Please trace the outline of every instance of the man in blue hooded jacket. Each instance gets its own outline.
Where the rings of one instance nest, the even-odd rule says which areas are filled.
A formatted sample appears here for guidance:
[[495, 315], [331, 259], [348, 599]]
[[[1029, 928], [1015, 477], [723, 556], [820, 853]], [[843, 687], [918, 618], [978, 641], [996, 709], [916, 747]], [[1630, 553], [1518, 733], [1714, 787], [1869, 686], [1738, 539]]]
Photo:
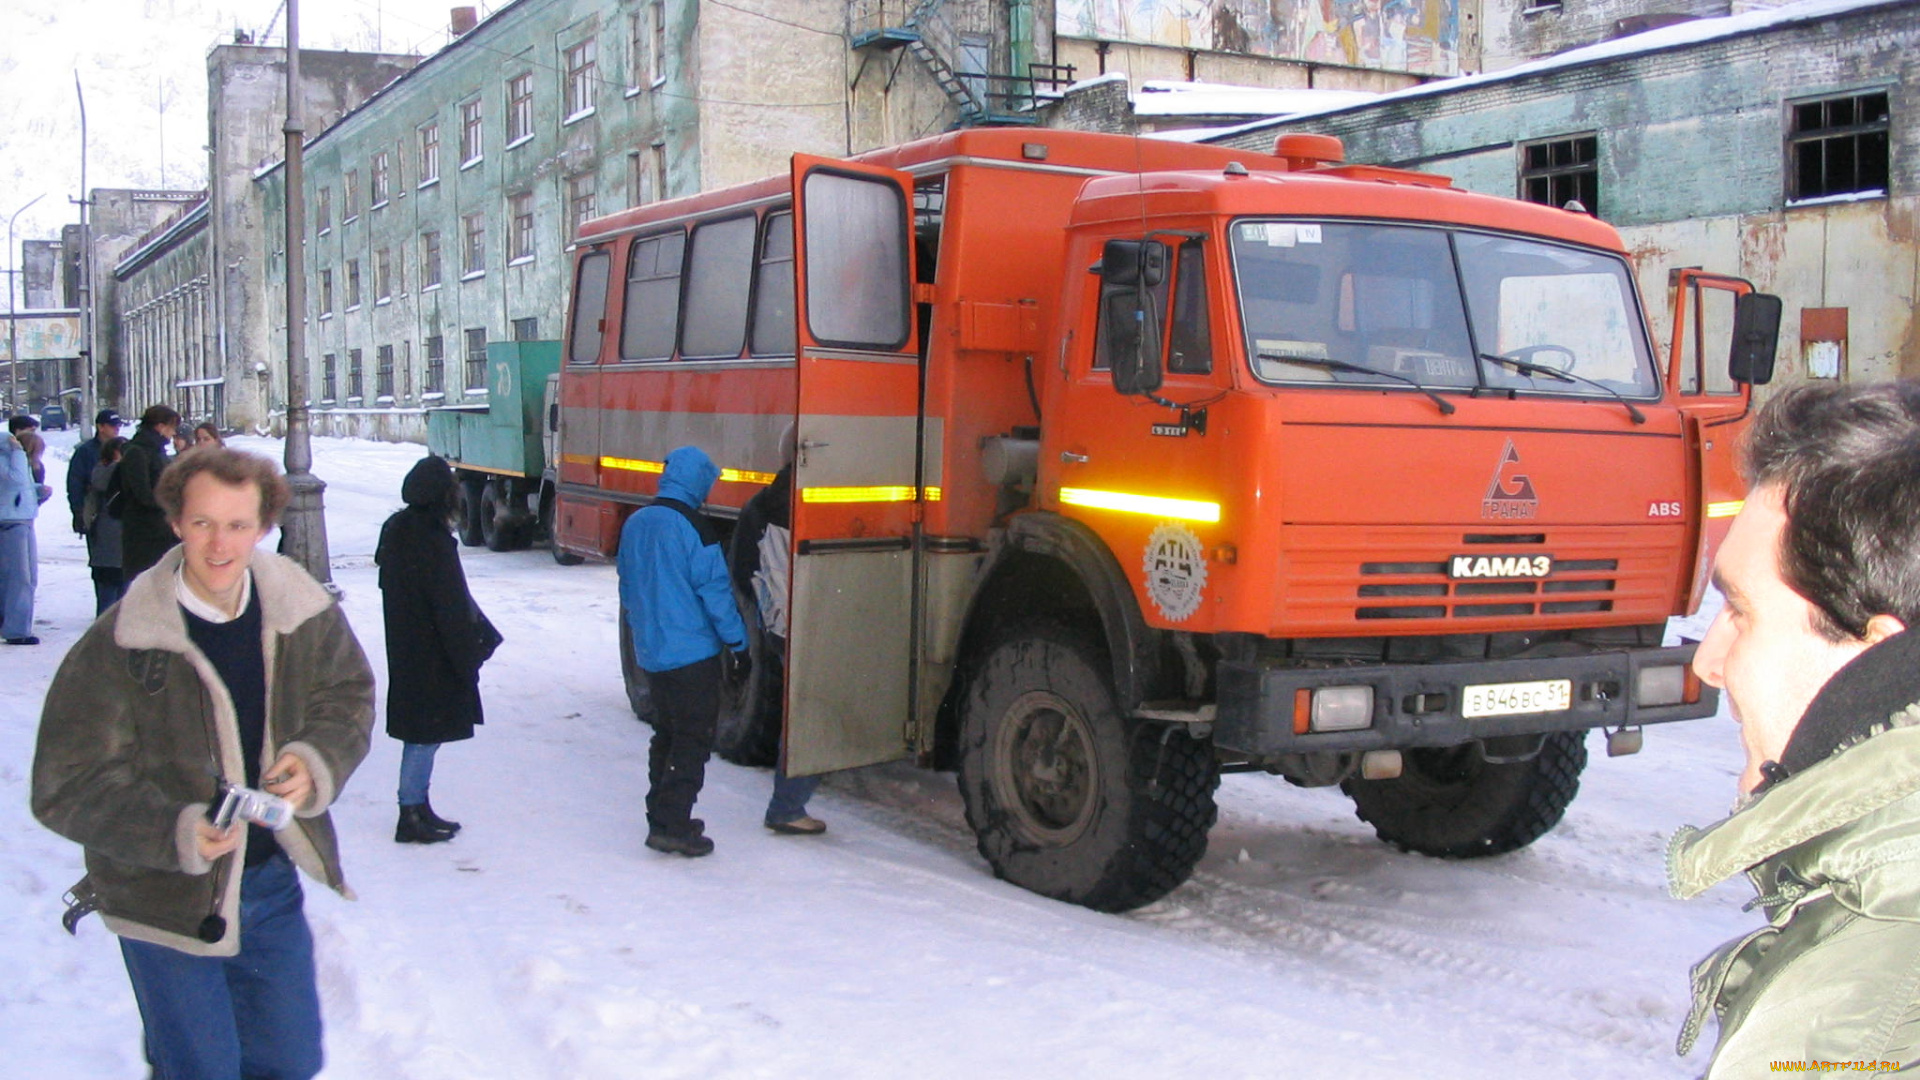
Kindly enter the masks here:
[[692, 858], [709, 854], [715, 846], [691, 814], [714, 742], [723, 672], [737, 680], [748, 664], [746, 632], [735, 604], [723, 551], [700, 509], [721, 471], [700, 448], [685, 445], [668, 454], [655, 502], [631, 515], [623, 526], [617, 561], [621, 600], [628, 620], [638, 666], [648, 674], [655, 729], [650, 744], [647, 847]]

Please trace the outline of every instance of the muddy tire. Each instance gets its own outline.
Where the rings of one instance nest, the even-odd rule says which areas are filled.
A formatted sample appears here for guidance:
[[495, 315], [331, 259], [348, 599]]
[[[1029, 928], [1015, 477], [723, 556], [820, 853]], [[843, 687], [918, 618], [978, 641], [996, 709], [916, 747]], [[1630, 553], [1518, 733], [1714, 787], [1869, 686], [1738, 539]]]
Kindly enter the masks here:
[[638, 720], [649, 725], [654, 721], [650, 699], [650, 690], [645, 671], [639, 668], [635, 656], [631, 630], [624, 604], [619, 611], [618, 643], [623, 684], [630, 707]]
[[1206, 850], [1207, 834], [1216, 816], [1213, 793], [1219, 779], [1210, 743], [1121, 716], [1114, 703], [1105, 658], [1081, 633], [1043, 625], [1012, 634], [989, 653], [971, 677], [961, 731], [959, 785], [979, 849], [999, 877], [1040, 894], [1102, 911], [1124, 911], [1161, 898], [1185, 881]]
[[748, 677], [742, 685], [726, 685], [722, 691], [721, 710], [716, 729], [715, 751], [723, 760], [749, 767], [772, 767], [778, 763], [784, 705], [784, 650], [772, 643], [781, 640], [758, 629], [758, 609], [749, 601], [741, 604], [747, 627], [752, 663]]
[[1582, 732], [1547, 734], [1537, 755], [1523, 762], [1489, 763], [1473, 744], [1406, 751], [1402, 776], [1389, 780], [1348, 779], [1341, 787], [1355, 802], [1357, 817], [1373, 826], [1380, 839], [1406, 850], [1443, 858], [1470, 858], [1501, 854], [1523, 848], [1554, 828], [1579, 789], [1579, 777], [1588, 760]]
[[482, 495], [480, 528], [485, 545], [490, 551], [501, 552], [510, 551], [516, 548], [517, 533], [508, 514], [506, 482], [498, 478], [490, 478], [485, 482]]
[[485, 483], [484, 477], [469, 475], [458, 480], [461, 494], [457, 521], [459, 538], [462, 544], [468, 546], [482, 546], [486, 539], [482, 524]]

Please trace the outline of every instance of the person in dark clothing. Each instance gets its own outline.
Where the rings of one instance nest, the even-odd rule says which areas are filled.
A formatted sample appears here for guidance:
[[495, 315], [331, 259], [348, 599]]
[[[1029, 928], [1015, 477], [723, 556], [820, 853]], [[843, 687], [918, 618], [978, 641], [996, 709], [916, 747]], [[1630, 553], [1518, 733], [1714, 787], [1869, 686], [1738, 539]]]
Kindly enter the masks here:
[[66, 482], [68, 500], [73, 519], [73, 531], [79, 535], [87, 535], [88, 531], [83, 520], [83, 512], [94, 468], [99, 462], [102, 449], [108, 442], [118, 437], [124, 420], [114, 409], [103, 409], [95, 416], [96, 436], [77, 445], [70, 460]]
[[101, 447], [88, 484], [88, 490], [82, 505], [81, 517], [88, 550], [88, 559], [96, 596], [96, 615], [102, 614], [124, 594], [125, 580], [121, 571], [122, 523], [105, 509], [127, 440], [116, 435]]
[[[793, 464], [789, 439], [788, 459], [769, 486], [752, 497], [743, 509], [731, 540], [729, 563], [737, 591], [751, 599], [763, 630], [758, 693], [745, 707], [754, 710], [753, 725], [780, 729], [783, 711], [783, 681], [788, 629], [789, 553]], [[775, 772], [773, 793], [762, 821], [769, 830], [788, 835], [816, 835], [826, 831], [825, 823], [807, 813], [807, 803], [819, 785], [819, 776], [789, 777], [782, 754]]]
[[655, 501], [631, 515], [623, 525], [617, 560], [621, 602], [632, 633], [636, 663], [647, 673], [655, 714], [650, 747], [647, 848], [692, 857], [708, 855], [715, 847], [691, 812], [704, 781], [704, 770], [715, 739], [722, 675], [742, 682], [749, 667], [746, 634], [729, 585], [726, 563], [718, 542], [700, 509], [721, 471], [700, 448], [685, 445], [668, 454]]
[[450, 839], [462, 826], [437, 816], [428, 800], [434, 756], [441, 743], [470, 739], [484, 717], [477, 683], [479, 671], [502, 638], [472, 600], [451, 531], [457, 512], [458, 487], [447, 461], [431, 454], [416, 464], [403, 481], [402, 497], [406, 505], [383, 524], [375, 556], [383, 599], [389, 679], [386, 732], [403, 743], [396, 843], [433, 843]]
[[152, 405], [143, 413], [140, 425], [124, 450], [114, 490], [122, 524], [122, 575], [128, 583], [159, 560], [178, 541], [155, 494], [159, 478], [168, 461], [168, 449], [180, 423], [180, 415], [168, 405]]

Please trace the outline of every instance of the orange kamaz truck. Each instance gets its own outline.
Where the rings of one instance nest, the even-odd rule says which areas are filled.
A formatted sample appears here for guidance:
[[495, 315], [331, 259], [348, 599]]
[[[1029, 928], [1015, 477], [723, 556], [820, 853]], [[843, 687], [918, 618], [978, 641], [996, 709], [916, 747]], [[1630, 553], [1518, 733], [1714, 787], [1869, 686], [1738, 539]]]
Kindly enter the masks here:
[[1659, 355], [1619, 235], [1589, 214], [1460, 191], [1434, 175], [1344, 164], [1336, 139], [1283, 135], [1272, 154], [1058, 130], [969, 130], [836, 161], [796, 154], [789, 175], [618, 212], [581, 228], [560, 381], [555, 541], [567, 554], [611, 558], [624, 517], [650, 499], [668, 451], [697, 443], [725, 469], [705, 510], [723, 527], [792, 455], [795, 471], [783, 738], [741, 715], [724, 724], [722, 752], [810, 774], [904, 758], [955, 769], [980, 851], [999, 876], [1040, 893], [1107, 911], [1132, 908], [1179, 886], [1204, 852], [1221, 772], [1262, 770], [1305, 786], [1339, 786], [1386, 842], [1441, 857], [1492, 855], [1525, 846], [1556, 824], [1576, 791], [1590, 729], [1616, 754], [1636, 750], [1644, 725], [1710, 716], [1717, 701], [1688, 671], [1691, 647], [1662, 648], [1665, 619], [1696, 607], [1716, 544], [1743, 495], [1731, 461], [1753, 386], [1770, 376], [1780, 304], [1738, 280], [1689, 269], [1672, 272], [1673, 338]]

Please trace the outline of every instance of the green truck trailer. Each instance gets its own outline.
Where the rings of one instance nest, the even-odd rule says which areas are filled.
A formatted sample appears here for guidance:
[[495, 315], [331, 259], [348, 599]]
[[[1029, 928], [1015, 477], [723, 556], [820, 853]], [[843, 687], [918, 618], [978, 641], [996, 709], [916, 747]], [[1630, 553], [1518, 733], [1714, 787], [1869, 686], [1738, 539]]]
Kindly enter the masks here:
[[[553, 451], [558, 427], [557, 382], [562, 343], [555, 341], [493, 342], [487, 346], [488, 381], [485, 398], [427, 410], [428, 448], [452, 464], [463, 496], [458, 532], [463, 543], [501, 552], [550, 543], [554, 495]], [[579, 562], [581, 557], [553, 549], [555, 560], [567, 565]]]

